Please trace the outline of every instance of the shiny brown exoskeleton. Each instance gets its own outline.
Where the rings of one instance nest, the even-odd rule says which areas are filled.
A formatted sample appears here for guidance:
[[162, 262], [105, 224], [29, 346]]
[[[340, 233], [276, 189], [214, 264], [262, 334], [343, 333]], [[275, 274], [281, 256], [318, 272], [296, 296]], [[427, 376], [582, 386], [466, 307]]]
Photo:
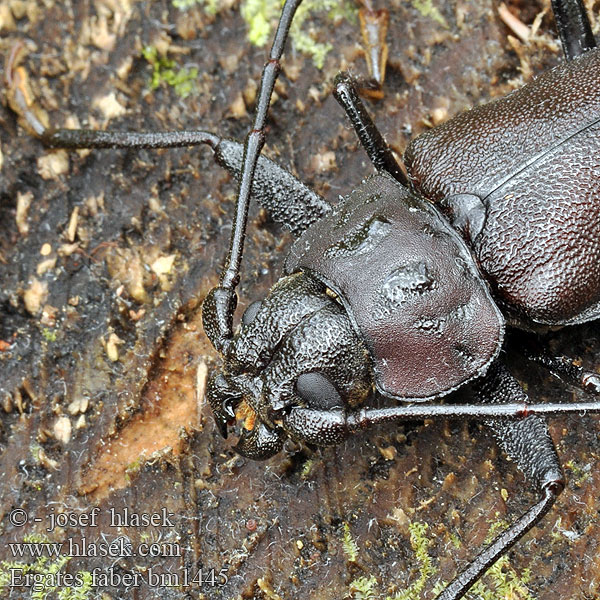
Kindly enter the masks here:
[[[224, 359], [222, 370], [211, 377], [206, 393], [222, 435], [242, 417], [245, 423], [236, 451], [259, 460], [277, 454], [287, 437], [319, 445], [337, 444], [357, 431], [385, 422], [440, 417], [480, 418], [541, 494], [541, 499], [499, 536], [437, 597], [443, 600], [456, 600], [548, 511], [563, 488], [564, 478], [543, 415], [583, 411], [600, 413], [600, 402], [529, 405], [527, 396], [505, 366], [500, 352], [511, 346], [504, 340], [507, 327], [535, 331], [600, 319], [600, 158], [600, 58], [581, 0], [553, 0], [553, 7], [567, 61], [509, 96], [463, 114], [415, 139], [407, 150], [402, 170], [356, 95], [350, 78], [339, 76], [334, 93], [347, 114], [377, 171], [334, 208], [278, 165], [258, 155], [263, 145], [266, 116], [291, 20], [301, 0], [286, 1], [269, 60], [265, 66], [255, 122], [244, 146], [203, 131], [143, 134], [45, 129], [36, 119], [18, 82], [12, 85], [12, 103], [47, 145], [66, 147], [162, 147], [209, 143], [218, 162], [241, 179], [228, 257], [220, 281], [203, 302], [203, 322], [208, 337]], [[297, 237], [285, 264], [285, 274], [262, 302], [251, 304], [234, 334], [233, 318], [251, 188], [256, 199]], [[532, 346], [520, 350], [570, 383], [600, 396], [600, 376]], [[477, 403], [461, 405], [438, 400], [472, 381]], [[375, 395], [405, 403], [375, 408], [370, 405]]]
[[537, 78], [534, 82], [500, 100], [474, 109], [422, 135], [411, 143], [404, 157], [412, 184], [423, 196], [437, 203], [467, 241], [487, 281], [491, 284], [495, 299], [515, 324], [525, 328], [543, 325], [564, 325], [586, 322], [600, 317], [600, 159], [594, 155], [600, 145], [600, 52], [593, 49], [577, 59], [569, 61]]

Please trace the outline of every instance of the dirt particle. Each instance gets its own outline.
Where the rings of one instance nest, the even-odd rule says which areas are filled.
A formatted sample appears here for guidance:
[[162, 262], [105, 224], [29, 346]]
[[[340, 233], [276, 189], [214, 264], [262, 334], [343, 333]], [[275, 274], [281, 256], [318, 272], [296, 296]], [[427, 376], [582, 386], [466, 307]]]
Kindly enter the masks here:
[[23, 300], [27, 311], [32, 315], [38, 314], [48, 295], [48, 286], [47, 282], [42, 282], [34, 278], [28, 289], [23, 293]]
[[68, 153], [64, 150], [57, 150], [40, 157], [37, 161], [37, 165], [40, 176], [46, 180], [54, 180], [67, 173], [69, 168], [69, 160]]
[[118, 102], [115, 92], [111, 92], [108, 94], [101, 97], [95, 98], [92, 104], [92, 107], [100, 111], [105, 119], [108, 120], [125, 114], [126, 110], [124, 106]]
[[29, 226], [27, 222], [28, 213], [33, 197], [33, 192], [21, 193], [20, 191], [17, 195], [16, 222], [17, 228], [21, 235], [26, 235], [29, 231]]
[[53, 434], [56, 439], [65, 445], [68, 444], [71, 438], [72, 428], [71, 422], [69, 418], [65, 416], [60, 416], [57, 420], [54, 425], [53, 430]]
[[113, 362], [115, 362], [119, 360], [118, 346], [124, 343], [124, 341], [118, 337], [115, 333], [111, 333], [107, 342], [106, 343], [106, 352], [109, 359]]
[[42, 261], [37, 265], [36, 270], [36, 275], [40, 276], [47, 272], [55, 267], [57, 260], [56, 256]]
[[66, 235], [69, 242], [74, 243], [77, 231], [78, 219], [79, 211], [79, 207], [76, 206], [73, 210], [70, 217]]
[[311, 160], [311, 166], [314, 171], [318, 173], [323, 173], [331, 171], [337, 168], [336, 159], [335, 153], [330, 150], [324, 152], [315, 154]]

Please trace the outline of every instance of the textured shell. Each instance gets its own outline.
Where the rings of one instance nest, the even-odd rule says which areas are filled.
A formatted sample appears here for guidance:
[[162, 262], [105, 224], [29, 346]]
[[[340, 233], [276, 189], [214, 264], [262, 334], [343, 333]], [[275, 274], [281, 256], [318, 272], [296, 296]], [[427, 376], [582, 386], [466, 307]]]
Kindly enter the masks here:
[[314, 224], [295, 243], [286, 261], [286, 272], [305, 271], [317, 277], [340, 297], [356, 329], [364, 339], [373, 359], [376, 385], [383, 395], [402, 399], [423, 400], [446, 394], [485, 372], [500, 350], [504, 329], [504, 321], [476, 267], [464, 242], [430, 203], [417, 197], [389, 177], [378, 175], [368, 179], [329, 215]]
[[600, 51], [593, 50], [544, 74], [526, 86], [499, 100], [464, 113], [415, 139], [407, 150], [405, 159], [415, 190], [430, 199], [452, 205], [452, 195], [473, 194], [480, 198], [486, 211], [483, 228], [471, 242], [478, 264], [492, 286], [496, 300], [508, 310], [518, 325], [527, 327], [533, 324], [561, 325], [586, 321], [600, 316]]

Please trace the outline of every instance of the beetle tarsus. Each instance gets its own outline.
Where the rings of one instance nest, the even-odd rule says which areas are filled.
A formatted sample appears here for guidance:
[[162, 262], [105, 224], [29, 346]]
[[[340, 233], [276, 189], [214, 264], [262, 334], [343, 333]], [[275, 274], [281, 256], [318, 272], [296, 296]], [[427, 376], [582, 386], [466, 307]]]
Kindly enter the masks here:
[[556, 356], [549, 353], [536, 339], [524, 336], [519, 336], [520, 343], [518, 347], [523, 355], [530, 361], [540, 365], [567, 383], [578, 387], [588, 394], [595, 395], [600, 395], [600, 375], [593, 371], [589, 371], [576, 364], [575, 360], [567, 356], [561, 355]]
[[562, 480], [556, 480], [543, 489], [543, 497], [507, 529], [495, 538], [493, 542], [479, 553], [476, 559], [452, 581], [435, 600], [457, 600], [463, 597], [472, 585], [503, 555], [533, 527], [538, 523], [554, 504], [559, 493], [563, 486]]

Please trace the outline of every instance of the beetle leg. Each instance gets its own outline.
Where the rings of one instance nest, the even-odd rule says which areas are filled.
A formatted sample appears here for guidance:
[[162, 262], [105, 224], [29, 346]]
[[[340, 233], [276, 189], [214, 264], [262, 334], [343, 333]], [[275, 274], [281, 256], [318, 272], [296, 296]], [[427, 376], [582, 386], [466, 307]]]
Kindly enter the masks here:
[[347, 73], [339, 73], [335, 81], [333, 95], [345, 111], [354, 128], [361, 143], [377, 171], [388, 173], [403, 185], [409, 188], [409, 182], [402, 168], [394, 157], [390, 148], [377, 128], [356, 92], [354, 81]]
[[567, 356], [561, 355], [555, 356], [550, 354], [532, 340], [527, 340], [524, 347], [519, 348], [520, 352], [529, 360], [546, 368], [552, 373], [564, 381], [570, 384], [578, 387], [587, 393], [594, 395], [600, 395], [600, 374], [590, 371], [584, 369], [575, 363], [574, 359]]
[[595, 48], [596, 44], [588, 17], [584, 6], [582, 0], [552, 0], [552, 7], [556, 24], [561, 40], [565, 57], [567, 60], [571, 60], [582, 54], [588, 50]]
[[[221, 138], [209, 132], [201, 130], [189, 130], [170, 132], [126, 132], [64, 129], [51, 130], [47, 129], [39, 137], [46, 146], [54, 148], [148, 148], [152, 149], [191, 146], [206, 144], [213, 149], [216, 162], [222, 167], [226, 169], [239, 181], [241, 177], [244, 146], [238, 142]], [[314, 222], [330, 212], [332, 207], [319, 195], [285, 169], [266, 157], [260, 156], [256, 167], [251, 195], [266, 209], [273, 220], [284, 225], [296, 236], [300, 234]]]
[[[533, 483], [541, 495], [540, 500], [505, 530], [487, 547], [480, 552], [475, 560], [451, 582], [436, 600], [457, 600], [480, 578], [491, 565], [503, 555], [535, 525], [539, 522], [549, 510], [564, 487], [564, 478], [553, 442], [550, 437], [545, 420], [538, 416], [530, 416], [524, 419], [513, 421], [489, 419], [483, 421], [491, 430], [498, 444], [510, 458], [515, 461], [527, 479]], [[484, 404], [493, 404], [528, 400], [527, 396], [516, 381], [503, 366], [496, 365], [491, 371], [476, 387], [477, 400]]]
[[[85, 148], [147, 148], [151, 149], [193, 146], [203, 144], [209, 145], [213, 149], [216, 162], [231, 173], [236, 179], [240, 179], [242, 169], [243, 145], [232, 140], [220, 138], [212, 133], [201, 130], [188, 130], [169, 132], [139, 132], [62, 129], [52, 130], [47, 128], [39, 137], [47, 147], [72, 149]], [[264, 156], [260, 156], [255, 173], [252, 192], [253, 197], [267, 210], [274, 221], [283, 224], [295, 235], [299, 235], [315, 221], [331, 211], [330, 205], [319, 195], [282, 167]]]

